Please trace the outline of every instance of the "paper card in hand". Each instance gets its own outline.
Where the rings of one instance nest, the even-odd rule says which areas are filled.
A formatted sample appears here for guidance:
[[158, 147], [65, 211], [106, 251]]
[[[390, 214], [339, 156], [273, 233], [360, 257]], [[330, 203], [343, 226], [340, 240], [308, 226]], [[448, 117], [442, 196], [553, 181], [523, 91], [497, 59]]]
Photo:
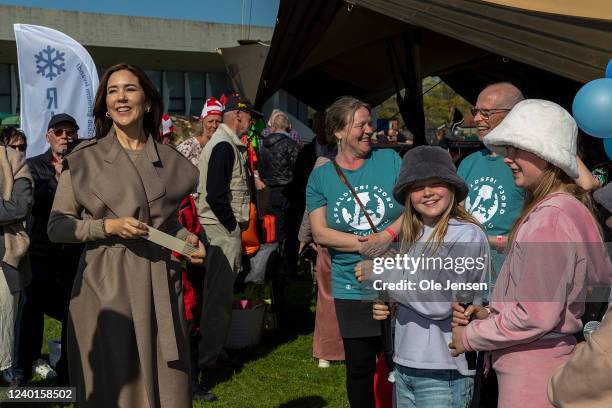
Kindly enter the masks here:
[[154, 243], [171, 250], [183, 254], [181, 255], [189, 256], [193, 254], [199, 250], [192, 245], [180, 239], [170, 235], [152, 227], [148, 226], [149, 235], [144, 238]]

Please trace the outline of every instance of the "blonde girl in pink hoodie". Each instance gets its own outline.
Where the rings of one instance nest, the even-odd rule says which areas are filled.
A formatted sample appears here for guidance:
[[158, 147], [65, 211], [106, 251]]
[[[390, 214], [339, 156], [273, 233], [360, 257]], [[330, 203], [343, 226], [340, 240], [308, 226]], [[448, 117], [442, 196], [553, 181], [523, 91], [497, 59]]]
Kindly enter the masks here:
[[[450, 346], [453, 356], [470, 350], [491, 351], [491, 360], [498, 378], [499, 394], [498, 407], [503, 408], [551, 407], [547, 397], [547, 382], [554, 369], [569, 359], [576, 343], [573, 334], [581, 330], [585, 295], [588, 286], [595, 284], [610, 284], [612, 267], [603, 245], [600, 229], [590, 210], [590, 197], [572, 181], [579, 176], [576, 158], [577, 125], [570, 114], [557, 104], [543, 100], [524, 100], [516, 105], [503, 122], [488, 134], [484, 141], [488, 148], [504, 156], [506, 163], [512, 171], [516, 185], [527, 190], [525, 206], [510, 235], [510, 249], [497, 281], [488, 309], [471, 306], [466, 310], [454, 303], [453, 340]], [[472, 316], [474, 320], [468, 323], [468, 316]]]

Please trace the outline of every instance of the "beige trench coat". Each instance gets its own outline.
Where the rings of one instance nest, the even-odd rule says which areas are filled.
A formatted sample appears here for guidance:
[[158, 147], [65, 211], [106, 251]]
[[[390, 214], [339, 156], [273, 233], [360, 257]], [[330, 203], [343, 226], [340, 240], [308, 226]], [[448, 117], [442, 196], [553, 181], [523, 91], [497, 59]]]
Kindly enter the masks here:
[[197, 169], [173, 148], [155, 143], [150, 136], [140, 156], [133, 164], [112, 130], [106, 137], [84, 143], [67, 156], [67, 168], [62, 172], [48, 226], [49, 238], [56, 242], [86, 242], [86, 248], [80, 262], [71, 297], [68, 333], [68, 357], [70, 380], [77, 389], [78, 407], [191, 407], [191, 397], [189, 386], [189, 350], [182, 304], [180, 266], [172, 259], [169, 251], [142, 239], [126, 240], [117, 237], [105, 238], [101, 219], [131, 216], [170, 234], [184, 238], [187, 232], [178, 223], [177, 211], [180, 203], [197, 185]]
[[612, 306], [606, 313], [599, 329], [592, 333], [583, 345], [574, 351], [570, 360], [556, 370], [549, 381], [548, 386], [548, 399], [555, 407], [574, 408], [607, 408], [612, 407]]

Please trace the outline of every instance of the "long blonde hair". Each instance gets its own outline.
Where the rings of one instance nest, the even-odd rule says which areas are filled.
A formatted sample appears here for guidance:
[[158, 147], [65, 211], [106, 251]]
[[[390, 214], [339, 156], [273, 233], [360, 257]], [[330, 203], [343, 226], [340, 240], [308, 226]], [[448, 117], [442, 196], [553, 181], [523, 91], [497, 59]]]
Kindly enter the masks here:
[[[424, 246], [424, 251], [429, 251], [430, 255], [436, 252], [442, 244], [448, 228], [448, 224], [451, 219], [455, 219], [480, 226], [480, 223], [460, 205], [456, 198], [456, 188], [446, 182], [446, 185], [452, 195], [450, 204], [434, 227]], [[410, 196], [413, 190], [409, 189], [406, 194], [404, 212], [404, 217], [401, 228], [401, 251], [404, 252], [413, 246], [422, 236], [424, 229], [424, 223], [421, 215], [413, 208]]]
[[519, 227], [525, 219], [531, 210], [544, 200], [547, 196], [556, 191], [564, 191], [571, 195], [577, 199], [588, 208], [592, 215], [594, 212], [594, 207], [592, 199], [589, 193], [576, 184], [564, 171], [549, 163], [538, 180], [536, 188], [532, 191], [526, 190], [524, 205], [521, 214], [515, 222], [509, 235], [508, 243], [514, 242]]

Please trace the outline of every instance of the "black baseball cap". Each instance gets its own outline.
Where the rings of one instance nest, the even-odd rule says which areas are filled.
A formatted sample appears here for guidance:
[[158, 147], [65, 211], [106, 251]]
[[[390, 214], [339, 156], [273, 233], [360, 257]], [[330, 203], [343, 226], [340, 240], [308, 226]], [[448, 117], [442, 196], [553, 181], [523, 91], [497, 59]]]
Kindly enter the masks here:
[[63, 122], [67, 122], [73, 125], [75, 129], [75, 130], [79, 130], [79, 126], [78, 126], [76, 121], [71, 115], [64, 113], [53, 115], [48, 124], [48, 129], [52, 128], [56, 125]]
[[255, 110], [252, 104], [248, 99], [238, 96], [233, 96], [226, 102], [224, 112], [234, 111], [237, 110], [241, 111], [248, 112], [254, 117], [258, 118], [262, 118], [263, 114], [259, 111]]

